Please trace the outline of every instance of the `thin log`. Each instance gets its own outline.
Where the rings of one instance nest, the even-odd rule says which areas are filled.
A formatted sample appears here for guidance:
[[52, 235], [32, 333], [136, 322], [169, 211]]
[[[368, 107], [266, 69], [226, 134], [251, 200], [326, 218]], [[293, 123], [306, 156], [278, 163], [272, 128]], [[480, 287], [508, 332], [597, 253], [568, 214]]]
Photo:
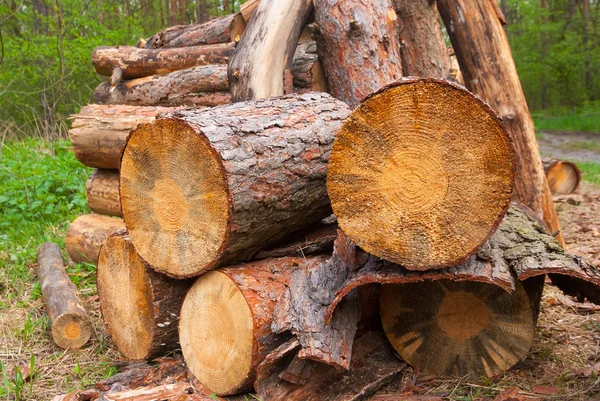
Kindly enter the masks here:
[[315, 4], [316, 35], [319, 54], [332, 95], [354, 108], [367, 95], [385, 85], [402, 77], [402, 65], [398, 39], [399, 28], [397, 16], [390, 0], [354, 0], [341, 2], [337, 0], [317, 0]]
[[95, 48], [92, 54], [92, 63], [96, 72], [100, 75], [110, 76], [116, 68], [122, 69], [122, 79], [138, 78], [158, 74], [165, 74], [175, 71], [203, 65], [222, 64], [227, 64], [229, 58], [235, 47], [235, 43], [224, 43], [211, 45], [193, 46], [182, 48], [142, 49], [129, 46], [102, 46]]
[[534, 127], [513, 59], [507, 37], [492, 1], [468, 0], [438, 0], [437, 3], [453, 45], [467, 89], [481, 96], [500, 116], [506, 125], [516, 149], [517, 176], [514, 199], [532, 209], [546, 224], [551, 233], [558, 232], [557, 238], [563, 247], [564, 242], [549, 187], [546, 180], [536, 141]]
[[191, 372], [204, 388], [219, 395], [228, 395], [250, 388], [254, 380], [258, 365], [264, 360], [265, 356], [287, 339], [287, 335], [279, 336], [270, 331], [275, 304], [281, 297], [289, 280], [290, 274], [294, 268], [312, 269], [324, 260], [324, 257], [311, 257], [306, 259], [289, 258], [271, 259], [248, 263], [206, 273], [195, 282], [185, 299], [182, 307], [179, 331], [182, 350], [185, 360]]
[[40, 246], [37, 253], [38, 273], [43, 298], [50, 321], [52, 337], [54, 341], [59, 347], [71, 350], [80, 348], [87, 343], [91, 335], [92, 329], [89, 318], [77, 294], [77, 289], [70, 279], [66, 272], [60, 249], [57, 245], [48, 241]]
[[78, 262], [97, 264], [100, 248], [109, 236], [126, 228], [123, 219], [95, 214], [81, 215], [71, 223], [67, 231], [65, 239], [66, 249], [73, 261]]
[[548, 184], [553, 195], [564, 195], [573, 193], [579, 186], [581, 179], [581, 172], [575, 163], [563, 160], [549, 158], [545, 158], [542, 160]]
[[[345, 105], [326, 94], [314, 93], [289, 96], [199, 110], [188, 110], [162, 116], [154, 123], [139, 126], [130, 136], [122, 158], [120, 192], [123, 212], [133, 243], [143, 259], [164, 273], [179, 277], [193, 277], [218, 266], [223, 266], [238, 260], [247, 260], [260, 249], [282, 239], [292, 232], [314, 224], [330, 214], [330, 206], [326, 195], [325, 180], [328, 158], [334, 136], [349, 111]], [[158, 239], [166, 246], [156, 247]], [[178, 166], [174, 170], [160, 166]]]
[[95, 169], [86, 182], [86, 196], [89, 208], [92, 212], [105, 215], [122, 217], [121, 206], [118, 188], [119, 174], [118, 170]]
[[405, 362], [399, 360], [394, 354], [393, 350], [383, 336], [379, 333], [370, 332], [363, 335], [355, 342], [353, 359], [349, 370], [343, 373], [330, 366], [311, 361], [304, 365], [303, 375], [308, 376], [308, 380], [295, 384], [287, 381], [281, 377], [282, 373], [286, 372], [300, 348], [298, 340], [286, 343], [269, 355], [259, 369], [255, 386], [259, 398], [263, 400], [341, 401], [357, 401], [366, 399], [387, 384], [397, 379], [406, 366]]
[[117, 234], [109, 237], [101, 248], [98, 261], [97, 282], [102, 317], [106, 328], [121, 354], [128, 360], [138, 360], [151, 359], [165, 354], [179, 348], [179, 338], [177, 330], [179, 315], [184, 296], [191, 285], [190, 281], [172, 279], [155, 272], [138, 256], [127, 234]]
[[75, 155], [80, 162], [89, 167], [109, 169], [119, 169], [121, 154], [127, 137], [132, 129], [136, 128], [138, 124], [152, 122], [157, 114], [169, 111], [173, 109], [163, 107], [113, 106], [91, 104], [83, 107], [79, 113], [71, 117], [72, 125], [69, 134]]
[[306, 21], [313, 7], [312, 0], [262, 0], [257, 7], [248, 26], [230, 59], [228, 72], [233, 102], [253, 100], [283, 95], [290, 92], [285, 88], [291, 88], [290, 71], [294, 53]]
[[489, 106], [460, 86], [448, 81], [410, 78], [398, 81], [382, 88], [367, 98], [345, 121], [335, 140], [328, 168], [327, 187], [333, 210], [344, 233], [359, 246], [370, 253], [410, 269], [422, 270], [456, 265], [475, 253], [495, 230], [510, 203], [514, 178], [514, 151], [505, 127]]
[[167, 28], [159, 32], [147, 39], [144, 47], [148, 49], [161, 48], [176, 48], [221, 43], [238, 42], [246, 26], [246, 22], [240, 13], [225, 16], [203, 23], [187, 25], [179, 25]]

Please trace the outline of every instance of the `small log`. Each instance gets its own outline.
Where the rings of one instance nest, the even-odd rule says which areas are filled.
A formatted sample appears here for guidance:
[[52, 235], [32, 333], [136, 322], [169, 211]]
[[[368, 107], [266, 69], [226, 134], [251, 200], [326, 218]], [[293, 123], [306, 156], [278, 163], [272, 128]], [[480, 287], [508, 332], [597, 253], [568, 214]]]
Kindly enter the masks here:
[[100, 306], [105, 327], [121, 353], [127, 360], [138, 360], [151, 359], [165, 354], [179, 348], [179, 339], [177, 329], [180, 311], [184, 296], [191, 285], [190, 281], [172, 279], [155, 272], [137, 254], [127, 234], [117, 234], [109, 237], [101, 248], [98, 260], [97, 275], [97, 283]]
[[[312, 225], [331, 214], [325, 187], [325, 178], [328, 158], [334, 135], [348, 112], [347, 106], [325, 94], [315, 92], [199, 110], [188, 110], [162, 116], [154, 123], [139, 126], [130, 136], [122, 158], [120, 192], [123, 212], [133, 243], [142, 258], [165, 274], [180, 277], [193, 277], [218, 266], [223, 266], [238, 260], [246, 260], [262, 248], [284, 238], [292, 232]], [[177, 168], [164, 168], [160, 166], [173, 166]]]
[[365, 334], [356, 340], [350, 370], [342, 373], [330, 366], [311, 361], [304, 365], [303, 375], [308, 376], [308, 380], [295, 384], [282, 379], [282, 374], [288, 370], [299, 349], [299, 342], [295, 340], [288, 342], [269, 354], [259, 369], [255, 386], [257, 391], [258, 398], [265, 400], [339, 401], [357, 401], [366, 399], [387, 384], [398, 379], [406, 364], [395, 356], [393, 350], [382, 334], [370, 332]]
[[132, 389], [140, 387], [154, 386], [187, 380], [188, 370], [181, 356], [176, 356], [172, 357], [163, 357], [155, 359], [149, 362], [141, 361], [126, 364], [118, 373], [97, 383], [96, 386], [100, 391], [108, 391], [116, 385]]
[[460, 377], [467, 375], [493, 377], [507, 370], [521, 360], [529, 351], [533, 341], [534, 329], [533, 315], [528, 296], [520, 282], [515, 282], [515, 292], [511, 294], [498, 287], [483, 283], [440, 280], [421, 283], [382, 286], [380, 304], [383, 328], [392, 345], [405, 361], [425, 375]]
[[439, 15], [435, 1], [431, 0], [392, 0], [400, 24], [402, 28], [398, 30], [400, 45], [400, 52], [402, 63], [402, 71], [405, 76], [416, 76], [424, 78], [432, 78], [447, 79], [450, 74], [451, 65], [439, 19]]
[[125, 104], [142, 106], [173, 106], [186, 105], [213, 106], [232, 102], [228, 91], [229, 85], [227, 79], [227, 65], [203, 65], [173, 72], [163, 75], [154, 75], [122, 82], [113, 89], [108, 81], [99, 85], [94, 92], [94, 99], [95, 103], [112, 104]]
[[92, 63], [96, 72], [100, 75], [110, 76], [116, 68], [122, 69], [122, 79], [138, 78], [158, 74], [165, 74], [175, 71], [203, 65], [222, 64], [227, 64], [229, 58], [235, 47], [235, 42], [227, 43], [180, 48], [154, 49], [142, 49], [130, 46], [102, 46], [95, 48], [92, 54]]
[[262, 0], [258, 5], [248, 26], [230, 59], [228, 70], [229, 79], [231, 86], [232, 100], [236, 102], [248, 100], [253, 100], [283, 95], [291, 92], [292, 83], [290, 77], [290, 70], [295, 50], [306, 21], [313, 7], [312, 0]]
[[345, 121], [335, 140], [328, 168], [327, 188], [333, 209], [341, 228], [348, 237], [367, 252], [410, 269], [421, 270], [455, 265], [465, 260], [479, 248], [495, 230], [510, 203], [514, 177], [514, 152], [510, 139], [502, 122], [486, 104], [463, 88], [448, 81], [428, 79], [404, 79], [383, 88], [366, 99]]
[[121, 153], [129, 132], [139, 124], [152, 122], [157, 114], [168, 111], [173, 109], [163, 107], [113, 106], [90, 104], [82, 108], [80, 113], [72, 116], [72, 125], [69, 134], [75, 155], [80, 162], [89, 167], [112, 169], [119, 169]]
[[121, 207], [118, 188], [119, 174], [118, 170], [95, 169], [86, 182], [86, 196], [89, 208], [92, 212], [112, 216], [122, 216]]
[[147, 49], [162, 48], [177, 48], [201, 45], [207, 45], [221, 43], [238, 42], [246, 26], [246, 22], [240, 13], [225, 16], [203, 23], [187, 25], [180, 25], [167, 28], [159, 32], [147, 39], [144, 47]]
[[294, 268], [312, 268], [323, 261], [325, 257], [311, 257], [306, 259], [286, 258], [257, 261], [207, 273], [201, 276], [193, 285], [183, 303], [179, 328], [182, 351], [186, 362], [191, 372], [206, 389], [219, 395], [228, 395], [250, 388], [254, 380], [257, 368], [267, 354], [280, 345], [285, 336], [278, 336], [271, 331], [271, 326], [275, 304], [282, 295], [289, 279], [290, 274]]
[[579, 186], [581, 179], [581, 173], [576, 164], [572, 162], [555, 159], [546, 158], [542, 160], [548, 184], [553, 195], [564, 195], [573, 193]]
[[354, 108], [367, 95], [385, 85], [402, 77], [402, 62], [397, 38], [399, 30], [398, 19], [390, 0], [354, 0], [341, 2], [337, 0], [317, 0], [315, 4], [316, 35], [319, 54], [332, 95]]
[[437, 0], [438, 7], [453, 45], [464, 79], [466, 88], [482, 97], [499, 115], [505, 123], [516, 149], [516, 171], [519, 178], [515, 182], [514, 200], [532, 209], [546, 224], [550, 232], [559, 232], [557, 238], [563, 247], [565, 245], [550, 190], [545, 177], [536, 140], [534, 127], [514, 62], [506, 33], [496, 11], [498, 7], [494, 1], [466, 0]]
[[247, 24], [250, 21], [257, 7], [260, 2], [260, 0], [249, 0], [244, 2], [244, 3], [240, 5], [240, 12]]
[[67, 231], [65, 241], [66, 245], [66, 249], [73, 261], [78, 262], [97, 264], [100, 248], [109, 236], [117, 232], [125, 229], [125, 224], [122, 219], [108, 216], [93, 214], [79, 216], [71, 223]]
[[50, 321], [52, 337], [55, 343], [61, 348], [71, 350], [80, 348], [87, 343], [91, 335], [92, 329], [88, 316], [77, 294], [77, 289], [66, 273], [60, 249], [57, 245], [48, 241], [40, 246], [37, 253], [38, 273], [43, 298]]

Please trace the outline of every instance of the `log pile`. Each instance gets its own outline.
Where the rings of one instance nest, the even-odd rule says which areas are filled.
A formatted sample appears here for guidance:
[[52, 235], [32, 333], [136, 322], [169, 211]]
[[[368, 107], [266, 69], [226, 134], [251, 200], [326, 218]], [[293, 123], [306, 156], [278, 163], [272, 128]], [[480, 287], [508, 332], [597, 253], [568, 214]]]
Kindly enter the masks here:
[[[567, 292], [599, 303], [600, 271], [563, 250], [555, 216], [544, 201], [547, 187], [534, 139], [522, 127], [531, 119], [524, 104], [508, 102], [511, 93], [522, 95], [503, 30], [493, 30], [492, 42], [473, 36], [504, 57], [499, 61], [474, 63], [463, 28], [472, 33], [471, 20], [456, 22], [449, 7], [463, 2], [439, 1], [456, 53], [467, 86], [493, 105], [450, 79], [457, 76], [443, 39], [436, 3], [426, 0], [412, 2], [369, 0], [343, 2], [263, 0], [245, 8], [255, 12], [224, 17], [205, 24], [167, 28], [135, 47], [99, 48], [92, 58], [97, 71], [112, 78], [97, 89], [95, 100], [104, 104], [86, 106], [74, 119], [71, 135], [78, 160], [95, 169], [85, 187], [92, 215], [78, 217], [69, 230], [66, 243], [73, 259], [95, 261], [101, 310], [107, 330], [126, 360], [145, 360], [180, 349], [191, 374], [204, 393], [225, 396], [254, 389], [262, 400], [356, 400], [368, 397], [399, 374], [406, 365], [394, 353], [421, 372], [441, 376], [484, 375], [490, 377], [509, 369], [528, 353], [533, 339], [545, 273]], [[485, 12], [490, 24], [499, 22], [490, 1], [462, 13], [476, 20]], [[498, 86], [508, 75], [512, 86]], [[476, 86], [490, 76], [491, 85]]]

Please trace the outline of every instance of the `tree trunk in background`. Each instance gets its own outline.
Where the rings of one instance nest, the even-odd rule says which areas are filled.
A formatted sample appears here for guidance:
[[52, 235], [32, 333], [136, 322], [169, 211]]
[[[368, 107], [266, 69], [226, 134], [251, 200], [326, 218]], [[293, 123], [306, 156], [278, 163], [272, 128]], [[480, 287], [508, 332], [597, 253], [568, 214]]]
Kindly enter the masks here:
[[[592, 74], [590, 57], [593, 50], [589, 48], [590, 28], [590, 0], [582, 0], [583, 26], [583, 42], [584, 54], [585, 76], [586, 100], [590, 97], [593, 91], [593, 79]], [[598, 52], [598, 49], [594, 50]]]
[[544, 111], [548, 106], [548, 102], [547, 93], [548, 89], [546, 77], [546, 57], [547, 53], [548, 37], [547, 32], [544, 31], [547, 21], [547, 17], [548, 7], [547, 0], [540, 0], [541, 14], [541, 21], [540, 38], [541, 50], [540, 54], [541, 58], [540, 63], [542, 67], [542, 74], [540, 78], [540, 95], [541, 107]]
[[169, 17], [170, 15], [169, 21], [169, 25], [177, 25], [178, 21], [178, 9], [177, 0], [169, 0]]
[[506, 35], [492, 3], [488, 1], [466, 0], [438, 0], [438, 5], [454, 47], [467, 88], [480, 96], [490, 104], [502, 118], [510, 133], [516, 150], [517, 171], [514, 198], [532, 209], [547, 225], [550, 233], [557, 233], [557, 238], [561, 245], [565, 245], [548, 184], [546, 180], [536, 140], [534, 127], [520, 82]]
[[210, 16], [208, 8], [206, 2], [206, 0], [197, 0], [196, 19], [196, 23], [201, 23], [206, 22], [210, 20]]
[[188, 24], [189, 22], [187, 19], [187, 13], [186, 0], [178, 0], [178, 5], [179, 9], [178, 14], [179, 19], [178, 17], [179, 24]]

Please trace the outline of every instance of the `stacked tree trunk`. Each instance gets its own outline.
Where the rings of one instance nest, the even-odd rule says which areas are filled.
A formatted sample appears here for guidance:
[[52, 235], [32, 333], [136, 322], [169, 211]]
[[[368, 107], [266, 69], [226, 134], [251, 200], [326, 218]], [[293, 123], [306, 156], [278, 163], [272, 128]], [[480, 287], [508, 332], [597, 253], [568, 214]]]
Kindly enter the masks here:
[[[552, 217], [540, 193], [546, 183], [514, 182], [537, 174], [523, 175], [523, 154], [531, 159], [535, 143], [520, 137], [515, 123], [507, 127], [491, 106], [449, 78], [456, 76], [443, 37], [435, 3], [428, 0], [409, 2], [385, 0], [329, 1], [264, 0], [253, 6], [254, 14], [243, 35], [232, 24], [248, 16], [230, 16], [202, 25], [170, 27], [134, 48], [101, 48], [93, 56], [97, 72], [112, 76], [95, 94], [106, 103], [130, 103], [86, 106], [74, 120], [72, 134], [75, 153], [84, 164], [97, 168], [85, 186], [91, 210], [123, 219], [94, 214], [80, 217], [69, 229], [70, 253], [98, 261], [98, 291], [105, 326], [122, 354], [130, 360], [148, 359], [180, 348], [191, 373], [207, 392], [223, 396], [255, 389], [262, 400], [353, 400], [368, 397], [400, 373], [405, 366], [391, 349], [422, 372], [441, 376], [484, 375], [491, 377], [510, 368], [528, 353], [533, 339], [544, 273], [552, 273], [568, 292], [600, 302], [600, 272], [581, 259], [566, 253], [538, 220]], [[467, 82], [474, 75], [460, 35], [451, 36]], [[299, 42], [310, 15], [314, 15], [316, 41]], [[103, 230], [89, 229], [91, 219], [102, 220]], [[500, 66], [493, 80], [513, 70]], [[514, 191], [524, 206], [513, 204]], [[485, 98], [494, 97], [486, 86]], [[513, 62], [505, 58], [492, 64]]]

